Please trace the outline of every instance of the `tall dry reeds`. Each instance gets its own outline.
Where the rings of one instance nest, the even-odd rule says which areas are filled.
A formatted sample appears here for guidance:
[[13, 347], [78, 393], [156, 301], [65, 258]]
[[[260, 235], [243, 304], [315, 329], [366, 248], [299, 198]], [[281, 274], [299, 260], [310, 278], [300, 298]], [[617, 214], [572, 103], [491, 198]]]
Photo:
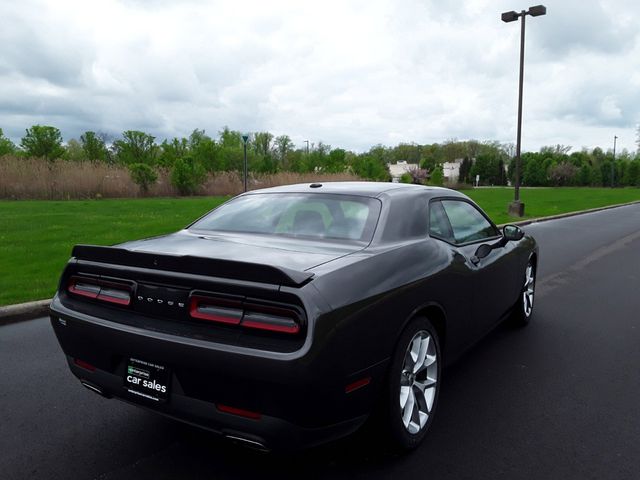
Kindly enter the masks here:
[[[47, 199], [51, 200], [97, 198], [128, 198], [142, 196], [140, 189], [132, 180], [126, 168], [98, 162], [75, 162], [60, 160], [51, 163], [41, 159], [28, 159], [11, 156], [0, 157], [0, 199]], [[356, 176], [348, 174], [300, 174], [289, 172], [282, 172], [278, 174], [249, 176], [249, 190], [287, 184], [329, 181], [350, 181], [359, 180]], [[198, 192], [202, 195], [234, 195], [243, 191], [242, 177], [234, 172], [221, 172], [214, 174], [210, 174]], [[170, 173], [161, 169], [158, 173], [158, 180], [149, 190], [146, 196], [177, 196], [179, 192], [170, 184]]]

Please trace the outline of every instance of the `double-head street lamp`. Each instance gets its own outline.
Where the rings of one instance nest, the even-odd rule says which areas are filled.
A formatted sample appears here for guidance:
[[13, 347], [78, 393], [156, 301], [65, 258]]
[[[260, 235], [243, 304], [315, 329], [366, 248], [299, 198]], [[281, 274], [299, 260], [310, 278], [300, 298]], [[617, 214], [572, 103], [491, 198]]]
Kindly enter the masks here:
[[546, 7], [542, 5], [538, 5], [529, 8], [529, 10], [523, 10], [519, 13], [514, 11], [504, 12], [501, 16], [502, 21], [506, 23], [516, 21], [519, 17], [521, 21], [520, 63], [519, 80], [518, 116], [517, 125], [516, 160], [515, 181], [515, 193], [514, 200], [509, 206], [509, 214], [521, 217], [524, 215], [524, 203], [521, 202], [519, 192], [520, 187], [521, 153], [521, 138], [522, 116], [523, 89], [524, 69], [524, 50], [525, 28], [525, 19], [526, 15], [530, 15], [534, 17], [546, 14]]

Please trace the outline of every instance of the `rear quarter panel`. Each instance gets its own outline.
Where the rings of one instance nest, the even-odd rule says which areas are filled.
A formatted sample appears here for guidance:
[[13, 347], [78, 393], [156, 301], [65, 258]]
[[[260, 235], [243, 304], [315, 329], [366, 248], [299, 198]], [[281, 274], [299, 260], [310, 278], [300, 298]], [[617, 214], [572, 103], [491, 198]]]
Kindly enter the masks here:
[[331, 307], [331, 311], [317, 319], [314, 334], [322, 340], [315, 343], [319, 349], [331, 348], [319, 354], [327, 357], [327, 363], [343, 369], [347, 373], [359, 370], [387, 359], [392, 355], [398, 338], [409, 319], [417, 312], [430, 305], [438, 305], [446, 314], [447, 341], [444, 354], [453, 353], [465, 343], [471, 305], [471, 295], [464, 291], [467, 275], [463, 258], [439, 242], [427, 238], [378, 250], [371, 248], [365, 253], [353, 255], [343, 259], [340, 267], [325, 273], [321, 267], [316, 269], [319, 276], [311, 282]]

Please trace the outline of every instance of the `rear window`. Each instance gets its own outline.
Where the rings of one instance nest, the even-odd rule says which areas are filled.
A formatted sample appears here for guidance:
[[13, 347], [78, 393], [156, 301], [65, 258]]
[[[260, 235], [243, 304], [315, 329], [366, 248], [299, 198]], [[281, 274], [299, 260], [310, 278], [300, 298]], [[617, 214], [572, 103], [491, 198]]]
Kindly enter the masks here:
[[234, 199], [216, 209], [190, 227], [197, 230], [261, 234], [318, 239], [330, 239], [370, 242], [380, 211], [380, 201], [373, 198], [343, 195], [315, 194], [264, 193], [245, 195]]

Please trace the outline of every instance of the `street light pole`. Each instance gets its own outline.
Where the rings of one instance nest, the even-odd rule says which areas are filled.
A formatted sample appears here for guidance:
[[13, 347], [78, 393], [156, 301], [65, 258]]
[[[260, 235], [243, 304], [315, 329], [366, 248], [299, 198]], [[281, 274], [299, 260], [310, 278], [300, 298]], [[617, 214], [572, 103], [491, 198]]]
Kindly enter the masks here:
[[520, 13], [521, 21], [520, 56], [519, 71], [519, 83], [517, 129], [516, 154], [516, 173], [515, 184], [514, 203], [519, 204], [515, 206], [517, 210], [517, 216], [524, 216], [524, 204], [520, 200], [520, 186], [521, 174], [520, 170], [521, 164], [521, 141], [522, 119], [523, 92], [524, 72], [524, 57], [525, 35], [525, 24], [526, 14], [524, 10]]
[[306, 143], [306, 154], [308, 158], [309, 152], [309, 140], [305, 140], [304, 142]]
[[506, 23], [521, 19], [520, 53], [519, 74], [518, 114], [517, 121], [516, 161], [515, 170], [515, 183], [514, 200], [509, 206], [509, 215], [521, 217], [524, 216], [524, 204], [520, 200], [521, 161], [521, 143], [522, 121], [523, 92], [524, 74], [524, 56], [525, 34], [525, 15], [538, 16], [546, 14], [546, 7], [542, 5], [530, 7], [528, 11], [523, 10], [519, 13], [514, 11], [504, 12], [501, 16], [502, 21]]
[[616, 146], [616, 142], [618, 137], [614, 135], [613, 157], [613, 158], [611, 170], [611, 188], [614, 188], [614, 178], [615, 166]]
[[244, 153], [244, 171], [243, 178], [244, 188], [244, 192], [247, 192], [247, 178], [248, 174], [247, 157], [247, 143], [249, 136], [248, 134], [243, 134], [242, 137], [243, 141]]

